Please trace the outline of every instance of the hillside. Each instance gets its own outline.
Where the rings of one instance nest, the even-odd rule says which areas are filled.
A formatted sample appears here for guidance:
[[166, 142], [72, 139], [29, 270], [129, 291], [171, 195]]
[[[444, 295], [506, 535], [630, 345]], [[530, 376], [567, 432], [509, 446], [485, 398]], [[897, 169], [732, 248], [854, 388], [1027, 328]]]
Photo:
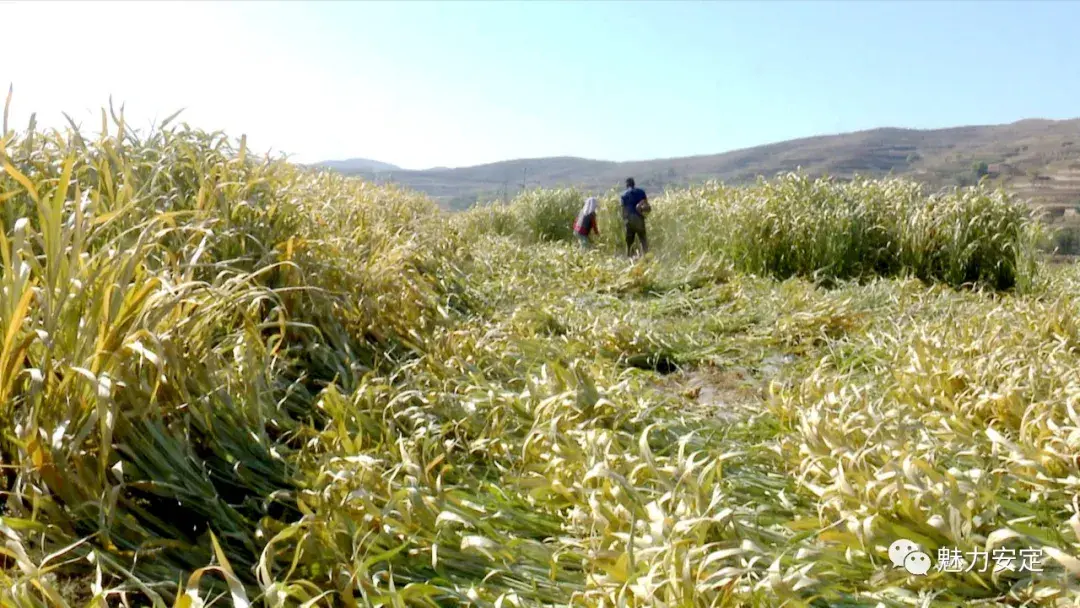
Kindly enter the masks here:
[[331, 169], [343, 172], [374, 172], [399, 171], [401, 168], [395, 165], [365, 158], [353, 158], [349, 159], [334, 161], [326, 161], [314, 164], [317, 167]]
[[594, 190], [607, 190], [631, 175], [646, 189], [658, 190], [715, 178], [736, 185], [801, 167], [812, 175], [828, 174], [838, 177], [893, 174], [911, 176], [933, 188], [969, 183], [974, 180], [973, 163], [985, 162], [991, 171], [989, 177], [1005, 183], [1010, 189], [1058, 213], [1080, 203], [1080, 123], [1080, 119], [1057, 121], [1031, 119], [1004, 125], [962, 127], [933, 130], [886, 128], [836, 135], [805, 138], [712, 155], [628, 162], [612, 162], [566, 157], [515, 160], [464, 168], [413, 171], [396, 170], [378, 175], [369, 170], [340, 169], [343, 173], [366, 176], [379, 181], [391, 180], [423, 192], [450, 208], [465, 208], [479, 199], [505, 198], [521, 190], [523, 182], [528, 187], [577, 186]]

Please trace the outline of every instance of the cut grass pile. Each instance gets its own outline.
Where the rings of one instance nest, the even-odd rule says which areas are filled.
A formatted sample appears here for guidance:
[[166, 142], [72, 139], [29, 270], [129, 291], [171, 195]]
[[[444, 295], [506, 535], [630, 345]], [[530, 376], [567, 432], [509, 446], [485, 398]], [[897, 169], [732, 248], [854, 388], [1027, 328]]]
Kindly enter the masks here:
[[[0, 398], [3, 492], [0, 603], [19, 606], [196, 605], [339, 606], [423, 605], [728, 606], [901, 606], [933, 602], [1068, 605], [1080, 599], [1071, 578], [1080, 572], [1080, 519], [1074, 499], [1080, 474], [1080, 331], [1074, 321], [1080, 277], [1071, 269], [1039, 273], [1030, 249], [1033, 227], [1014, 202], [979, 189], [929, 199], [899, 181], [836, 184], [791, 176], [740, 191], [711, 185], [658, 200], [650, 224], [658, 257], [634, 264], [610, 254], [620, 247], [614, 198], [605, 198], [601, 250], [583, 251], [565, 239], [581, 198], [573, 191], [533, 192], [510, 204], [447, 217], [422, 197], [257, 158], [222, 135], [168, 125], [142, 136], [103, 112], [103, 135], [4, 130], [0, 184]], [[887, 546], [902, 536], [936, 548], [1046, 548], [1044, 572], [907, 574], [888, 564]], [[714, 370], [746, 379], [734, 420], [673, 387], [687, 370]]]

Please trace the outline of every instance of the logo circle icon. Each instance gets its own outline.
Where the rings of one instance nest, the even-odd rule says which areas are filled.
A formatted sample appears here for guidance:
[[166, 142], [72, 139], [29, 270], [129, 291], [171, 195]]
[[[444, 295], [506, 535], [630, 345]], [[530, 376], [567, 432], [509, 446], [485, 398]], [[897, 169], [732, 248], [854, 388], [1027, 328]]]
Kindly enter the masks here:
[[912, 541], [905, 539], [898, 539], [888, 548], [888, 555], [894, 566], [902, 568], [905, 567], [905, 559], [909, 553], [918, 551], [921, 552], [921, 547]]
[[920, 550], [916, 550], [906, 555], [904, 559], [904, 568], [911, 574], [921, 576], [926, 574], [930, 570], [931, 562], [930, 556]]

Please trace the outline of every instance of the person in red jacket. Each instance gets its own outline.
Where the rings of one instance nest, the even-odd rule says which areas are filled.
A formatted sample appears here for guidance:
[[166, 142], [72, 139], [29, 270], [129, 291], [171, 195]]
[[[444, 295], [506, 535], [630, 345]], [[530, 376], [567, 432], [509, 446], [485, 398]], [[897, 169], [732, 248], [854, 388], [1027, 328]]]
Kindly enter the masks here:
[[599, 236], [596, 213], [597, 211], [597, 201], [595, 197], [588, 197], [578, 215], [574, 224], [573, 229], [583, 247], [588, 248], [590, 244], [590, 235], [594, 233]]

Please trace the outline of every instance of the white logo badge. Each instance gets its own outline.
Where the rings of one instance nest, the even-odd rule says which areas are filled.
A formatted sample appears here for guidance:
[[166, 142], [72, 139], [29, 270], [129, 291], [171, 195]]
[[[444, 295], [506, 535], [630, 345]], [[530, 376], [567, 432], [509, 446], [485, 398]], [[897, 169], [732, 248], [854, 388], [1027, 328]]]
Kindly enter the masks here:
[[898, 539], [890, 546], [888, 552], [889, 558], [896, 567], [903, 568], [912, 575], [925, 575], [931, 568], [931, 558], [918, 544], [906, 539]]
[[926, 553], [918, 550], [907, 554], [904, 560], [904, 568], [911, 574], [921, 576], [926, 574], [930, 570], [931, 562], [931, 557]]

